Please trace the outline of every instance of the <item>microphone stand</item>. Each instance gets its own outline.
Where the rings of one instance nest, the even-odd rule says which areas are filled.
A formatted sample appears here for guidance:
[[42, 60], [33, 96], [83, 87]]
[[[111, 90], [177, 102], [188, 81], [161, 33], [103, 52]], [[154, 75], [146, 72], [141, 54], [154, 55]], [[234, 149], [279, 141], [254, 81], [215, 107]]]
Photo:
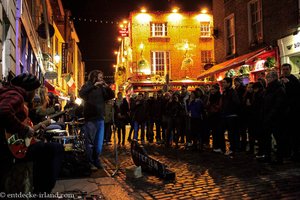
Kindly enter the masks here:
[[112, 173], [111, 177], [114, 177], [116, 175], [120, 168], [119, 166], [118, 155], [118, 149], [116, 141], [117, 140], [116, 133], [116, 127], [114, 121], [113, 122], [113, 126], [114, 142], [115, 158], [115, 171]]

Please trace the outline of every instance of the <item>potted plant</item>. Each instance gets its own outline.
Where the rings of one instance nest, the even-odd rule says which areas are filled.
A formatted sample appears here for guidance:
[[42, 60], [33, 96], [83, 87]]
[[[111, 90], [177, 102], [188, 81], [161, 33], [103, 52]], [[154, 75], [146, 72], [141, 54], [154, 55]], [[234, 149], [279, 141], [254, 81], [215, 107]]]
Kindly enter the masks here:
[[276, 63], [276, 61], [275, 57], [267, 57], [267, 58], [264, 64], [265, 68], [270, 69], [274, 68]]
[[236, 71], [235, 73], [234, 69], [229, 69], [231, 70], [228, 70], [225, 74], [226, 77], [230, 77], [231, 78], [235, 76], [236, 75]]

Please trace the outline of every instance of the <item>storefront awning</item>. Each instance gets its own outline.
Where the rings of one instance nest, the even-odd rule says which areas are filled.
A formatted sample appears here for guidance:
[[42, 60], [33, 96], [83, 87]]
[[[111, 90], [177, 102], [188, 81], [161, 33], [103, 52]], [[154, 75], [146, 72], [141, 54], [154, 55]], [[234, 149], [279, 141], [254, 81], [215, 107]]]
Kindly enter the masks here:
[[245, 64], [248, 60], [252, 59], [257, 56], [261, 54], [266, 52], [268, 50], [265, 48], [258, 50], [235, 58], [231, 59], [219, 64], [215, 65], [203, 73], [198, 76], [197, 79], [202, 79], [211, 75], [221, 72], [226, 71], [235, 67]]

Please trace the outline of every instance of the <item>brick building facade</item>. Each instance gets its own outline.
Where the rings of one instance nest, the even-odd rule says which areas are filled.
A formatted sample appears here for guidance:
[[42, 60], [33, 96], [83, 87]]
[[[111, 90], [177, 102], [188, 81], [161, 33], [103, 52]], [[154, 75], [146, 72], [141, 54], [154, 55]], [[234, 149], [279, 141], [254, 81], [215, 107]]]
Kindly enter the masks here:
[[[215, 38], [215, 57], [217, 65], [212, 68], [209, 72], [205, 72], [197, 78], [203, 78], [209, 75], [215, 75], [221, 78], [225, 76], [219, 73], [235, 68], [239, 76], [238, 67], [245, 65], [249, 66], [251, 71], [263, 71], [264, 63], [266, 61], [274, 58], [276, 60], [274, 66], [275, 67], [279, 68], [281, 62], [279, 57], [278, 40], [297, 31], [299, 23], [299, 8], [298, 1], [292, 0], [281, 1], [265, 0], [249, 0], [245, 1], [233, 0], [226, 0], [222, 1], [218, 0], [213, 0], [214, 30], [217, 34]], [[258, 69], [258, 60], [264, 60], [261, 65], [263, 66], [262, 68]], [[229, 61], [233, 59], [237, 60], [233, 63]], [[257, 52], [257, 56], [251, 52]], [[267, 54], [263, 54], [263, 49]]]

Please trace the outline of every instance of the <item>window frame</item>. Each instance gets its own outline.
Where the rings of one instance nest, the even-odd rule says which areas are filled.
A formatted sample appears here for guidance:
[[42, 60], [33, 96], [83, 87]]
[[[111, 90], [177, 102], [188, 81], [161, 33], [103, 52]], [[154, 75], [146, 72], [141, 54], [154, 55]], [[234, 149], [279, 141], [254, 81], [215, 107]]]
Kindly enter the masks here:
[[[250, 46], [252, 43], [261, 43], [263, 40], [263, 25], [262, 6], [262, 1], [260, 0], [252, 0], [250, 1], [249, 1], [247, 6], [248, 12], [248, 28], [249, 38], [249, 42]], [[257, 4], [257, 10], [255, 10], [255, 12], [256, 13], [252, 13], [252, 8], [251, 6], [255, 4]], [[255, 18], [256, 16], [257, 18], [254, 23], [253, 21], [253, 14], [255, 14]], [[255, 28], [256, 30], [254, 34], [254, 27], [257, 27]]]
[[[211, 50], [201, 50], [200, 53], [201, 64], [203, 64], [203, 65], [208, 63], [212, 63], [213, 61], [213, 51]], [[207, 55], [205, 56], [202, 55], [205, 54]], [[206, 58], [204, 61], [204, 57]], [[210, 54], [210, 56], [207, 56], [208, 55]]]
[[[236, 42], [235, 25], [235, 16], [232, 12], [232, 14], [228, 15], [224, 20], [225, 39], [226, 52], [226, 56], [234, 55], [236, 52]], [[229, 21], [231, 23], [229, 29], [228, 28]], [[229, 45], [229, 40], [233, 40], [232, 41]], [[229, 31], [231, 32], [229, 36]]]
[[[159, 75], [164, 77], [165, 75], [169, 73], [170, 67], [170, 52], [168, 51], [156, 50], [158, 51], [151, 51], [150, 54], [151, 52], [150, 58], [151, 56], [151, 73], [155, 75]], [[158, 55], [156, 54], [161, 54], [162, 52], [162, 54], [161, 58], [157, 58]], [[162, 67], [163, 64], [163, 70], [156, 70], [161, 67]], [[164, 62], [158, 63], [157, 64], [158, 59]], [[159, 65], [160, 63], [160, 66], [156, 66]]]
[[[203, 38], [210, 38], [211, 36], [211, 22], [209, 21], [201, 21], [200, 24], [200, 37]], [[205, 29], [207, 30], [202, 30]], [[204, 26], [205, 25], [207, 26]]]
[[[168, 35], [168, 26], [167, 22], [150, 22], [150, 36], [153, 37], [167, 37]], [[159, 34], [160, 33], [162, 34]]]

